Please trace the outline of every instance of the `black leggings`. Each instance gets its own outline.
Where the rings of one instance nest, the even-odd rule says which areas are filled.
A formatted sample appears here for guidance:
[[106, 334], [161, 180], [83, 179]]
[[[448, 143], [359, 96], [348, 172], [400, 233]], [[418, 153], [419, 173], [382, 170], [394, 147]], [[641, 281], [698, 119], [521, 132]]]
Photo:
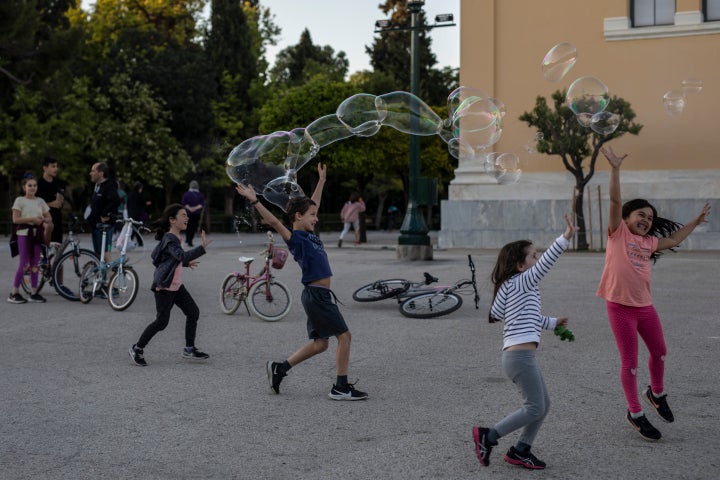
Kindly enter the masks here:
[[155, 299], [157, 314], [155, 321], [146, 327], [137, 343], [137, 347], [141, 349], [145, 347], [154, 336], [156, 334], [166, 328], [169, 323], [171, 310], [174, 305], [177, 305], [186, 316], [185, 336], [186, 342], [186, 346], [190, 347], [194, 345], [199, 314], [199, 308], [192, 297], [182, 284], [178, 291], [160, 290], [155, 290]]

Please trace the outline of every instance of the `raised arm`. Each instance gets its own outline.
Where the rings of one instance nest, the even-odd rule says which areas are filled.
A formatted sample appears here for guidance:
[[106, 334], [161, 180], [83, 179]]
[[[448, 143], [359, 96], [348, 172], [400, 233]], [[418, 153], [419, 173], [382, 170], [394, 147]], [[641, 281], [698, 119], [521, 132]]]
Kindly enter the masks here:
[[710, 205], [706, 202], [700, 214], [694, 218], [689, 222], [666, 238], [659, 238], [658, 243], [657, 250], [669, 249], [674, 247], [681, 243], [684, 239], [688, 237], [696, 227], [703, 223], [707, 223], [707, 217], [710, 211]]
[[615, 154], [610, 146], [600, 148], [601, 151], [608, 161], [611, 167], [609, 188], [610, 202], [610, 211], [608, 223], [608, 229], [612, 232], [616, 231], [622, 221], [622, 202], [620, 186], [620, 167], [627, 154], [619, 156]]
[[241, 184], [236, 184], [236, 191], [242, 196], [248, 199], [254, 206], [256, 210], [261, 216], [266, 224], [270, 226], [285, 240], [289, 240], [291, 237], [291, 233], [278, 218], [269, 211], [263, 204], [258, 201], [257, 196], [251, 184], [246, 187]]
[[311, 198], [315, 203], [319, 209], [320, 204], [322, 196], [322, 193], [326, 179], [326, 166], [318, 162], [318, 171], [319, 177], [317, 185], [313, 193]]

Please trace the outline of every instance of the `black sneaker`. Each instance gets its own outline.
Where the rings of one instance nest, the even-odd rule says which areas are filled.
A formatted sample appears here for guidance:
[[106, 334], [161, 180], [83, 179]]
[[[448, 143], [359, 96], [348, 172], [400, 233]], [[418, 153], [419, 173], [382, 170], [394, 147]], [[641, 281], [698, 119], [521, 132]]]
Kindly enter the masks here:
[[480, 463], [484, 466], [489, 466], [489, 460], [492, 449], [492, 447], [497, 445], [497, 442], [490, 442], [487, 436], [489, 432], [489, 429], [475, 426], [473, 428], [473, 437], [475, 445], [475, 451]]
[[657, 429], [650, 424], [645, 415], [643, 415], [637, 418], [632, 418], [631, 414], [628, 410], [626, 417], [626, 421], [634, 428], [635, 428], [644, 439], [650, 441], [656, 441], [660, 439], [662, 435]]
[[10, 294], [10, 295], [7, 300], [7, 302], [17, 304], [22, 304], [27, 303], [27, 301], [23, 296], [18, 293], [14, 293], [16, 294]]
[[545, 462], [538, 459], [529, 451], [522, 453], [513, 446], [507, 451], [504, 457], [505, 461], [513, 465], [518, 465], [528, 469], [544, 469], [546, 466]]
[[364, 392], [355, 389], [354, 384], [348, 384], [344, 387], [338, 387], [337, 385], [333, 385], [331, 391], [328, 395], [331, 399], [338, 400], [348, 400], [352, 401], [357, 400], [363, 400], [368, 398], [368, 394]]
[[270, 387], [271, 387], [275, 394], [279, 394], [279, 386], [283, 378], [288, 375], [281, 370], [282, 363], [278, 362], [274, 362], [268, 361], [266, 363], [267, 375]]
[[664, 421], [670, 423], [674, 421], [674, 416], [668, 405], [667, 400], [667, 394], [657, 397], [653, 394], [650, 386], [648, 386], [646, 390], [643, 392], [643, 396], [647, 402], [654, 408]]
[[183, 348], [182, 357], [186, 359], [205, 360], [209, 358], [209, 355], [199, 350], [195, 346]]
[[129, 354], [135, 365], [142, 366], [147, 366], [147, 363], [144, 358], [143, 353], [143, 349], [139, 349], [136, 345], [132, 345], [129, 349]]
[[46, 299], [38, 293], [29, 296], [29, 301], [35, 303], [45, 303]]

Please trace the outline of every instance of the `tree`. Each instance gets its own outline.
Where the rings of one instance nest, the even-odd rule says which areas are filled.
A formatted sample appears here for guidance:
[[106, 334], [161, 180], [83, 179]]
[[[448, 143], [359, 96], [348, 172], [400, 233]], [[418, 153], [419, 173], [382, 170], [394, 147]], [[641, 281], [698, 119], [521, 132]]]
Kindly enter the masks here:
[[349, 63], [344, 52], [340, 51], [336, 56], [333, 47], [314, 45], [307, 27], [301, 34], [298, 44], [286, 48], [278, 53], [275, 64], [270, 71], [270, 79], [272, 83], [288, 86], [294, 86], [301, 85], [317, 75], [322, 74], [332, 81], [342, 81], [347, 73]]
[[[538, 143], [537, 152], [561, 156], [564, 167], [574, 176], [576, 193], [574, 208], [578, 227], [577, 246], [578, 250], [588, 250], [585, 220], [583, 212], [584, 194], [585, 187], [594, 175], [596, 162], [602, 145], [627, 133], [638, 135], [643, 126], [633, 122], [636, 115], [628, 102], [619, 97], [613, 96], [606, 111], [619, 116], [619, 124], [613, 133], [601, 135], [579, 123], [574, 112], [566, 104], [566, 91], [556, 91], [551, 95], [554, 102], [554, 111], [549, 107], [545, 98], [538, 95], [534, 110], [522, 114], [519, 119], [536, 128], [544, 136]], [[586, 158], [590, 157], [589, 164], [584, 165]]]

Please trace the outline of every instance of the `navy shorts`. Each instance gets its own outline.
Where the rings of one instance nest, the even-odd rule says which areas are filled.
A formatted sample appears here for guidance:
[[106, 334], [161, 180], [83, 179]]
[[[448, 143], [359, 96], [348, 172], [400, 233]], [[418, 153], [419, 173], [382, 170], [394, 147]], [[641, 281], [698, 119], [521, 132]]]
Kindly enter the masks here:
[[340, 313], [334, 293], [329, 288], [307, 285], [303, 291], [301, 296], [301, 300], [307, 316], [307, 328], [309, 339], [326, 339], [347, 332], [348, 328], [341, 313]]

